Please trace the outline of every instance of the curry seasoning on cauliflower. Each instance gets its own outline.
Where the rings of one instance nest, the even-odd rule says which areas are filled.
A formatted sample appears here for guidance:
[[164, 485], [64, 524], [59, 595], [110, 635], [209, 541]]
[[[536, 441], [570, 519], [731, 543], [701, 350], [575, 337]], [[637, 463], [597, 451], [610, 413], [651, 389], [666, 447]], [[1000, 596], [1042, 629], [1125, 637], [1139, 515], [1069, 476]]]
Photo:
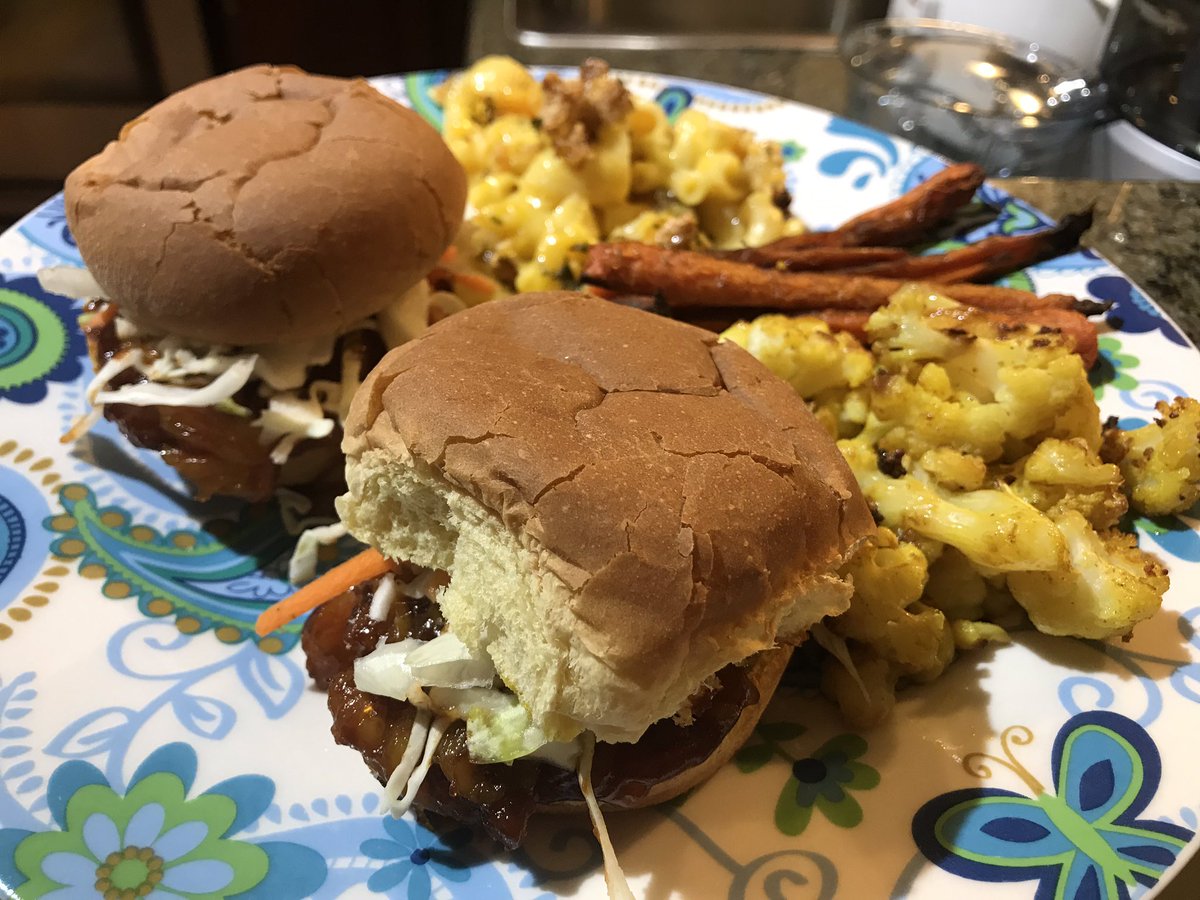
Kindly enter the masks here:
[[1102, 454], [1107, 461], [1117, 463], [1136, 507], [1148, 515], [1166, 515], [1184, 512], [1200, 499], [1200, 401], [1189, 398], [1177, 398], [1172, 402], [1159, 401], [1155, 407], [1161, 418], [1139, 429], [1126, 431], [1111, 427], [1105, 429]]
[[920, 285], [909, 285], [871, 316], [866, 327], [870, 351], [816, 319], [771, 315], [734, 325], [722, 335], [749, 350], [802, 394], [837, 442], [881, 524], [880, 538], [846, 566], [857, 588], [849, 613], [825, 624], [846, 648], [823, 662], [822, 687], [854, 723], [867, 726], [888, 714], [897, 682], [931, 680], [959, 651], [1008, 640], [1008, 630], [1032, 626], [1045, 633], [1099, 639], [1121, 636], [1158, 610], [1169, 583], [1165, 568], [1117, 526], [1130, 507], [1153, 515], [1184, 510], [1200, 497], [1200, 402], [1182, 399], [1159, 405], [1160, 421], [1135, 431], [1101, 430], [1099, 411], [1083, 364], [1065, 336], [1034, 327], [1001, 325]]

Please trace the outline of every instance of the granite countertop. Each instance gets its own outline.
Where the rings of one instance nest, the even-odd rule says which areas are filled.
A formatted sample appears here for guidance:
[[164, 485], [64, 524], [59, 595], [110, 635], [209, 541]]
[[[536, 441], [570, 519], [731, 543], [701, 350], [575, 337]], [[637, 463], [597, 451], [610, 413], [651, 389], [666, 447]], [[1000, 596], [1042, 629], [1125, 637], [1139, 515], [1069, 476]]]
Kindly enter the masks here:
[[1200, 184], [1180, 182], [1110, 182], [1051, 179], [1000, 179], [995, 183], [1054, 217], [1093, 205], [1095, 212], [1094, 224], [1083, 242], [1105, 256], [1166, 310], [1193, 342], [1200, 343]]
[[[1200, 343], [1200, 184], [1177, 182], [1107, 182], [1042, 178], [998, 180], [999, 185], [1054, 217], [1095, 205], [1095, 224], [1083, 242], [1101, 252], [1162, 306], [1194, 342]], [[668, 50], [605, 50], [595, 50], [615, 67], [703, 79], [773, 94], [838, 113], [845, 111], [847, 88], [845, 72], [835, 53], [770, 49]], [[519, 45], [506, 31], [500, 1], [482, 0], [474, 7], [467, 48], [469, 60], [493, 53], [511, 54], [527, 64], [576, 65], [591, 53], [581, 48], [535, 48]]]

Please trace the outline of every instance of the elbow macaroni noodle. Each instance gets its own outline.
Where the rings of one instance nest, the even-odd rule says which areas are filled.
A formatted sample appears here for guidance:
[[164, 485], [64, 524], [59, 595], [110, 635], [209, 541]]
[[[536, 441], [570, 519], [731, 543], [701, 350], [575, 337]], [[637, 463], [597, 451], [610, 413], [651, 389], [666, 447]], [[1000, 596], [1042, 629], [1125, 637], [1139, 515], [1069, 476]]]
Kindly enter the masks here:
[[445, 139], [467, 172], [473, 219], [468, 248], [493, 266], [507, 260], [514, 268], [517, 291], [555, 290], [578, 279], [587, 243], [623, 239], [650, 242], [663, 226], [689, 213], [697, 220], [701, 244], [722, 248], [757, 245], [804, 230], [802, 224], [779, 209], [774, 199], [786, 189], [778, 145], [755, 140], [753, 134], [717, 121], [694, 109], [685, 110], [672, 125], [658, 104], [634, 96], [632, 111], [620, 121], [601, 124], [588, 157], [576, 167], [559, 156], [550, 137], [541, 130], [542, 87], [528, 70], [508, 57], [487, 57], [447, 83], [442, 94]]

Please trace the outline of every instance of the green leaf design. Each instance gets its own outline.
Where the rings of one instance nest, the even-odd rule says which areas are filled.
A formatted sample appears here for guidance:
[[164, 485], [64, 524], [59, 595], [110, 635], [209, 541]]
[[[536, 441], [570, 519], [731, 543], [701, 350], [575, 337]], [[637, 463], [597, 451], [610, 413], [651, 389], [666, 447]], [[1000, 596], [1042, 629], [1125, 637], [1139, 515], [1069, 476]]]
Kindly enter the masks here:
[[1034, 292], [1035, 287], [1031, 277], [1024, 269], [1016, 272], [999, 279], [997, 283], [1004, 286], [1019, 290]]
[[849, 790], [869, 790], [878, 786], [880, 782], [880, 773], [872, 767], [858, 762], [850, 762], [845, 765], [852, 773], [851, 780], [844, 785]]
[[794, 777], [789, 777], [785, 783], [776, 805], [775, 816], [776, 827], [784, 834], [794, 836], [801, 834], [806, 828], [811, 818], [812, 812], [812, 807], [799, 805], [796, 801], [796, 792], [799, 784]]
[[1039, 220], [1034, 215], [1024, 208], [1016, 201], [1010, 200], [1002, 208], [1002, 221], [1001, 230], [1003, 234], [1011, 234], [1018, 231], [1033, 228], [1040, 224]]
[[1094, 395], [1098, 401], [1103, 397], [1105, 389], [1110, 386], [1119, 391], [1132, 390], [1138, 386], [1138, 379], [1129, 374], [1129, 370], [1137, 368], [1140, 364], [1139, 358], [1131, 354], [1122, 352], [1121, 340], [1110, 335], [1099, 337], [1098, 343], [1100, 354], [1096, 365], [1089, 373], [1089, 382], [1093, 388]]
[[842, 828], [853, 828], [862, 822], [863, 814], [861, 806], [849, 793], [845, 793], [841, 799], [836, 802], [832, 802], [822, 795], [817, 796], [816, 805], [832, 824]]
[[735, 755], [735, 763], [740, 771], [748, 774], [758, 770], [770, 760], [774, 752], [774, 748], [770, 745], [765, 743], [743, 746]]
[[782, 156], [784, 161], [789, 163], [798, 161], [807, 153], [807, 148], [799, 144], [793, 140], [784, 140], [780, 145]]
[[[29, 880], [19, 886], [21, 897], [33, 900], [63, 886], [42, 873], [41, 862], [52, 853], [66, 853], [88, 858], [93, 858], [83, 841], [81, 832], [65, 831], [49, 831], [30, 835], [18, 844], [14, 856], [16, 866]], [[115, 798], [115, 794], [108, 787], [94, 786], [99, 790], [106, 791]]]
[[776, 742], [784, 742], [796, 739], [805, 733], [805, 726], [792, 722], [781, 721], [779, 722], [760, 723], [757, 728], [758, 733], [769, 741]]
[[859, 734], [845, 733], [831, 738], [813, 755], [822, 759], [836, 754], [841, 756], [843, 760], [854, 760], [866, 752], [868, 744]]
[[224, 897], [248, 891], [263, 880], [269, 868], [268, 854], [260, 847], [251, 843], [221, 838], [237, 817], [237, 806], [233, 798], [220, 794], [203, 794], [190, 800], [186, 799], [186, 788], [178, 775], [172, 772], [156, 772], [138, 782], [122, 797], [106, 785], [86, 785], [74, 793], [67, 805], [65, 830], [32, 834], [18, 845], [14, 857], [17, 868], [30, 879], [20, 888], [23, 897], [35, 898], [62, 887], [44, 873], [43, 867], [48, 856], [58, 853], [68, 853], [99, 864], [82, 838], [86, 824], [94, 815], [109, 819], [122, 837], [134, 815], [148, 806], [159, 806], [164, 814], [160, 835], [185, 823], [204, 823], [206, 836], [192, 851], [166, 863], [166, 870], [191, 861], [215, 861], [225, 863], [231, 871], [231, 880], [212, 895], [181, 892], [183, 897], [195, 898]]
[[966, 242], [961, 240], [951, 238], [932, 245], [927, 248], [927, 252], [931, 255], [947, 253], [961, 248], [967, 246]]

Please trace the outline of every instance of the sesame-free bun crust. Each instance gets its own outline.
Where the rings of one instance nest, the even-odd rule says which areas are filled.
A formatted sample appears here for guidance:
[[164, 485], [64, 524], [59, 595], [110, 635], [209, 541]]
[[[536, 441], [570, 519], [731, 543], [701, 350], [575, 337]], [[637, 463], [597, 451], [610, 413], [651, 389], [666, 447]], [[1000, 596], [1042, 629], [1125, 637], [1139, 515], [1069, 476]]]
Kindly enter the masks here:
[[845, 609], [849, 587], [829, 574], [874, 524], [842, 456], [794, 391], [740, 348], [700, 329], [579, 294], [550, 293], [494, 301], [450, 317], [385, 357], [357, 392], [346, 425], [348, 494], [338, 500], [339, 513], [355, 536], [395, 558], [450, 572], [450, 585], [437, 599], [451, 627], [467, 644], [487, 650], [501, 677], [549, 732], [567, 739], [585, 728], [607, 741], [633, 741], [655, 720], [672, 715], [706, 677], [728, 664], [800, 636], [812, 622]]
[[314, 76], [293, 67], [254, 66], [198, 83], [174, 94], [123, 127], [117, 140], [69, 174], [64, 188], [68, 222], [86, 264], [121, 312], [145, 331], [216, 343], [251, 344], [309, 338], [343, 329], [376, 312], [423, 276], [453, 239], [461, 220], [466, 195], [466, 176], [434, 128], [363, 81]]

